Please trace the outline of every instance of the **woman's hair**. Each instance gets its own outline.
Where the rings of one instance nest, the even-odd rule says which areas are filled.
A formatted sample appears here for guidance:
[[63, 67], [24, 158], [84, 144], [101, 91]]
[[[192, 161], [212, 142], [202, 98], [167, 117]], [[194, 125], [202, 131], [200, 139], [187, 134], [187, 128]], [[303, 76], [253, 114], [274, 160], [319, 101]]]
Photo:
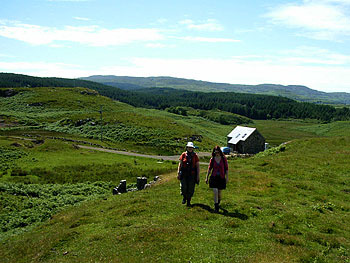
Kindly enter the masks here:
[[215, 157], [215, 151], [219, 151], [221, 157], [224, 158], [223, 152], [222, 152], [220, 147], [219, 146], [215, 146], [212, 152], [212, 157]]

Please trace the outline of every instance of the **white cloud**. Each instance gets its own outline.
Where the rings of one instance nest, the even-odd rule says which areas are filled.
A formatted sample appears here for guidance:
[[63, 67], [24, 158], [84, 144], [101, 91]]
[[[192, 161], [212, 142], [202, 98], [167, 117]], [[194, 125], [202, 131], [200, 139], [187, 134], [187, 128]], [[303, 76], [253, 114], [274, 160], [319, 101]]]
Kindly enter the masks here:
[[272, 22], [304, 30], [306, 31], [300, 34], [311, 38], [320, 39], [334, 40], [341, 36], [350, 36], [350, 18], [347, 13], [350, 11], [350, 1], [346, 0], [321, 0], [317, 1], [313, 0], [306, 0], [301, 4], [289, 4], [276, 7], [265, 16], [271, 19]]
[[76, 20], [83, 21], [90, 21], [90, 19], [89, 18], [81, 17], [72, 17]]
[[337, 4], [346, 5], [350, 5], [350, 0], [304, 0], [305, 3], [326, 3]]
[[0, 36], [25, 42], [34, 45], [47, 45], [58, 48], [67, 46], [67, 42], [73, 42], [96, 47], [111, 46], [124, 45], [136, 42], [146, 42], [148, 47], [165, 47], [166, 45], [152, 42], [169, 39], [176, 39], [194, 42], [221, 43], [239, 42], [240, 40], [226, 38], [200, 37], [187, 36], [183, 37], [167, 36], [164, 33], [168, 31], [152, 28], [143, 28], [129, 29], [125, 28], [109, 29], [102, 28], [98, 26], [66, 26], [63, 28], [57, 28], [34, 25], [6, 21], [0, 24]]
[[80, 66], [71, 64], [63, 63], [39, 62], [23, 62], [25, 61], [17, 62], [4, 62], [0, 61], [0, 71], [5, 72], [17, 73], [22, 74], [26, 74], [43, 77], [62, 77], [73, 78], [81, 76], [87, 73], [87, 71], [80, 68]]
[[288, 50], [280, 52], [281, 56], [280, 61], [283, 62], [295, 64], [299, 65], [316, 64], [320, 66], [331, 65], [350, 66], [350, 55], [347, 55], [335, 52], [330, 51], [326, 49], [319, 48], [310, 46], [302, 46], [292, 50]]
[[90, 46], [108, 46], [123, 45], [135, 42], [149, 42], [162, 40], [164, 37], [158, 29], [149, 28], [129, 29], [125, 28], [109, 29], [102, 28], [98, 26], [81, 26], [79, 27], [67, 26], [61, 29], [27, 24], [13, 23], [13, 25], [0, 25], [0, 36], [18, 40], [35, 45], [46, 45], [55, 43], [58, 41], [76, 42]]
[[197, 30], [202, 31], [222, 31], [224, 30], [223, 26], [218, 23], [217, 20], [213, 19], [207, 19], [206, 21], [196, 22], [190, 19], [186, 19], [179, 22], [179, 24], [184, 25], [189, 29]]

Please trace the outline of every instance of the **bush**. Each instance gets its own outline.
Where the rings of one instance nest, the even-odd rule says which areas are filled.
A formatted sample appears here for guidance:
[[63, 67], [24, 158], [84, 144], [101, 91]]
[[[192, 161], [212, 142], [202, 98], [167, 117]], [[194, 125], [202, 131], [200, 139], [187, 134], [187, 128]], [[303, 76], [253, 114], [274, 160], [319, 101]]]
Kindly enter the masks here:
[[277, 154], [281, 152], [284, 152], [286, 149], [286, 144], [281, 144], [280, 146], [274, 147], [266, 150], [255, 155], [256, 158], [264, 157]]
[[49, 218], [54, 214], [66, 207], [72, 205], [76, 205], [86, 200], [99, 199], [111, 194], [112, 184], [107, 182], [95, 182], [93, 183], [67, 184], [48, 184], [44, 185], [34, 184], [28, 184], [0, 183], [0, 228], [1, 232], [6, 232], [17, 229], [20, 229], [37, 224]]
[[17, 148], [3, 147], [1, 147], [0, 150], [0, 172], [3, 172], [10, 168], [15, 167], [15, 161], [23, 157], [27, 156], [27, 153]]

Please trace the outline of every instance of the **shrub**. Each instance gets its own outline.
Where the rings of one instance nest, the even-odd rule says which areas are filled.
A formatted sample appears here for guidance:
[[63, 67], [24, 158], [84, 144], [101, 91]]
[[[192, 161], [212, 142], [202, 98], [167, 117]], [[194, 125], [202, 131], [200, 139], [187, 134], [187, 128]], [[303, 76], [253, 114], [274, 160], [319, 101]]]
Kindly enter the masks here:
[[34, 184], [24, 184], [0, 183], [0, 228], [1, 232], [6, 232], [17, 229], [20, 229], [37, 224], [49, 218], [53, 215], [67, 206], [76, 205], [86, 200], [102, 198], [110, 194], [113, 186], [110, 182], [101, 182], [72, 184], [48, 184], [44, 185]]

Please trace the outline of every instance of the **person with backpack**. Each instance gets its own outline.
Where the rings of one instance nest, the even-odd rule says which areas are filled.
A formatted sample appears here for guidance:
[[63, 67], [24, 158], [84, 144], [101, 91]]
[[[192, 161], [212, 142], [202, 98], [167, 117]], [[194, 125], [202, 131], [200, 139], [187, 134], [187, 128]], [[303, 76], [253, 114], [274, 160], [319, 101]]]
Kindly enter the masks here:
[[197, 155], [194, 151], [194, 146], [192, 142], [188, 142], [186, 146], [186, 152], [182, 153], [179, 159], [178, 172], [177, 179], [180, 180], [181, 191], [181, 195], [183, 196], [182, 204], [186, 203], [189, 208], [191, 205], [191, 199], [194, 193], [195, 188], [195, 184], [199, 184], [200, 179], [199, 175], [200, 171], [199, 159]]
[[[210, 161], [206, 177], [206, 183], [208, 184], [209, 181], [209, 187], [213, 189], [214, 197], [214, 206], [215, 212], [219, 212], [219, 205], [222, 197], [221, 192], [224, 189], [226, 189], [226, 185], [228, 181], [228, 165], [227, 160], [225, 156], [221, 150], [219, 146], [215, 146], [212, 152], [212, 157]], [[210, 174], [210, 178], [208, 178], [209, 176]]]

